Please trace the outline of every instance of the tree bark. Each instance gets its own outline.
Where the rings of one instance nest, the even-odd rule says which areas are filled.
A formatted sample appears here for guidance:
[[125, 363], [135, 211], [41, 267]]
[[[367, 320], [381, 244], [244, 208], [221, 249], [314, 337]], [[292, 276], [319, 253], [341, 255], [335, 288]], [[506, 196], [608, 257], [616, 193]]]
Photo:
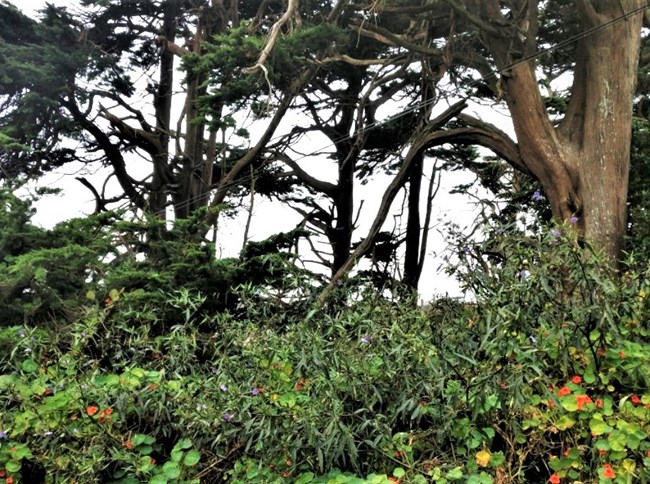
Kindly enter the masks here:
[[[614, 264], [620, 259], [626, 227], [626, 206], [631, 135], [632, 103], [636, 81], [645, 0], [615, 0], [592, 2], [585, 0], [578, 2], [585, 34], [578, 42], [571, 97], [565, 117], [557, 128], [552, 124], [544, 105], [532, 62], [522, 62], [503, 73], [504, 96], [511, 114], [523, 164], [540, 181], [549, 199], [554, 216], [560, 221], [575, 220], [580, 235], [593, 243], [607, 255]], [[510, 45], [501, 37], [487, 37], [486, 45], [492, 52], [500, 70], [506, 69], [511, 58]], [[618, 21], [623, 14], [636, 12]]]

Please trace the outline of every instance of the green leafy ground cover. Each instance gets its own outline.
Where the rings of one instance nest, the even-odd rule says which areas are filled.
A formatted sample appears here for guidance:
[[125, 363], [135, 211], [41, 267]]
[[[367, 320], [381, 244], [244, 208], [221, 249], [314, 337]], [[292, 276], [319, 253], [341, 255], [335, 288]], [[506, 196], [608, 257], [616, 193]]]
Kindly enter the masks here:
[[[575, 247], [571, 227], [547, 227], [530, 237], [510, 229], [496, 231], [485, 243], [460, 249], [460, 262], [451, 269], [475, 296], [475, 303], [462, 303], [442, 298], [423, 308], [357, 280], [342, 288], [336, 304], [317, 308], [313, 282], [293, 265], [286, 237], [268, 241], [238, 260], [216, 261], [188, 236], [188, 224], [177, 229], [186, 235], [168, 236], [164, 255], [151, 238], [141, 246], [158, 254], [147, 259], [114, 249], [112, 258], [105, 258], [110, 241], [135, 227], [87, 219], [97, 230], [76, 230], [73, 221], [38, 241], [37, 230], [13, 217], [18, 225], [3, 241], [4, 263], [0, 266], [3, 324], [0, 328], [0, 475], [8, 483], [65, 482], [178, 483], [200, 482], [401, 483], [452, 482], [644, 482], [650, 479], [649, 300], [647, 269], [632, 259], [622, 276], [609, 274], [598, 257]], [[39, 246], [15, 250], [22, 232]], [[91, 241], [78, 234], [91, 232]]]

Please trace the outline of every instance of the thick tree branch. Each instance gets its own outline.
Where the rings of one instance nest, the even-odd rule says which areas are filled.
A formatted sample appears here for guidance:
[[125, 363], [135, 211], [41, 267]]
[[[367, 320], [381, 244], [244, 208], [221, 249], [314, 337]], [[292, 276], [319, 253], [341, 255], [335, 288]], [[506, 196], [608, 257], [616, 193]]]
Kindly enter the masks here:
[[306, 184], [315, 190], [324, 194], [333, 199], [336, 194], [337, 186], [331, 183], [320, 180], [312, 176], [301, 168], [297, 163], [284, 153], [275, 152], [272, 156], [281, 161], [291, 168], [296, 176], [302, 180]]
[[387, 45], [402, 47], [409, 50], [409, 51], [432, 57], [441, 62], [443, 58], [443, 53], [440, 49], [427, 47], [413, 43], [395, 34], [384, 28], [373, 25], [369, 23], [364, 23], [363, 26], [360, 22], [356, 21], [350, 24], [350, 28], [362, 35], [376, 40]]

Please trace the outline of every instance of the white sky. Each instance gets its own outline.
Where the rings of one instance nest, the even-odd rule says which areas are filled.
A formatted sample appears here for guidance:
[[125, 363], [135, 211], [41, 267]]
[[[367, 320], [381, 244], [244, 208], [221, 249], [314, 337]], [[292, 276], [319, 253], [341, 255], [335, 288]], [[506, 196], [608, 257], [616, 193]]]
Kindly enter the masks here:
[[[420, 283], [421, 298], [425, 301], [436, 295], [460, 296], [460, 290], [456, 281], [446, 276], [440, 269], [442, 262], [440, 257], [446, 250], [445, 234], [441, 232], [445, 222], [453, 222], [462, 227], [471, 225], [477, 213], [468, 198], [448, 192], [458, 184], [468, 182], [467, 174], [444, 172], [441, 188], [433, 203], [432, 229], [429, 235], [428, 253]], [[96, 184], [101, 184], [102, 174], [87, 173], [85, 168], [67, 166], [40, 179], [37, 185], [64, 189], [60, 195], [45, 197], [34, 205], [37, 211], [34, 221], [41, 226], [50, 227], [63, 220], [76, 216], [92, 213], [94, 209], [94, 200], [90, 192], [73, 178], [77, 176], [86, 176]], [[275, 233], [292, 229], [300, 222], [301, 216], [292, 210], [261, 197], [256, 197], [249, 239], [261, 240]], [[359, 228], [352, 239], [357, 241], [365, 236], [374, 218], [383, 193], [390, 181], [389, 177], [379, 176], [365, 186], [356, 185], [355, 198], [357, 206], [363, 201], [363, 207], [359, 221]], [[218, 256], [236, 256], [241, 248], [247, 212], [233, 219], [221, 218], [218, 239]], [[11, 1], [25, 13], [31, 15], [46, 3], [40, 0]], [[493, 110], [481, 109], [480, 113], [501, 127], [510, 125], [509, 119]], [[327, 170], [310, 171], [315, 176], [332, 180], [335, 176], [335, 171]], [[403, 198], [402, 192], [393, 203], [393, 212], [398, 212]], [[321, 147], [326, 143], [321, 142], [311, 144], [302, 150], [306, 152]], [[73, 2], [61, 0], [52, 0], [48, 3], [69, 7]], [[393, 216], [389, 216], [383, 230], [391, 230], [394, 223]], [[316, 162], [323, 163], [311, 157], [300, 163], [305, 167]], [[432, 160], [427, 161], [424, 172], [430, 173]], [[422, 190], [425, 197], [427, 180], [423, 180]], [[422, 219], [426, 208], [422, 205], [421, 212]], [[440, 111], [448, 107], [441, 106]]]

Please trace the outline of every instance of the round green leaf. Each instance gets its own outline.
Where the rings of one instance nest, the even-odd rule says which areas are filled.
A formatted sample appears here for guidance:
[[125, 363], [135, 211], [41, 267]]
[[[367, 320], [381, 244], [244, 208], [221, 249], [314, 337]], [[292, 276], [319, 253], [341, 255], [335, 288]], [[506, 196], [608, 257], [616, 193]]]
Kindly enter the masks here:
[[20, 471], [21, 467], [21, 462], [12, 459], [12, 460], [7, 461], [6, 465], [5, 463], [5, 468], [7, 472], [14, 473]]
[[197, 464], [200, 460], [200, 454], [197, 450], [193, 449], [190, 449], [185, 456], [184, 460], [184, 464], [188, 466], [193, 466]]
[[393, 476], [399, 479], [400, 478], [404, 476], [406, 472], [405, 471], [403, 468], [399, 467], [398, 467], [393, 470]]
[[154, 476], [150, 479], [149, 484], [167, 484], [168, 480], [164, 475], [160, 474]]
[[181, 470], [176, 462], [168, 461], [163, 466], [163, 471], [165, 476], [169, 479], [175, 479], [179, 477], [181, 473]]
[[32, 373], [38, 370], [38, 364], [33, 360], [31, 359], [27, 359], [22, 362], [22, 370], [27, 373]]

